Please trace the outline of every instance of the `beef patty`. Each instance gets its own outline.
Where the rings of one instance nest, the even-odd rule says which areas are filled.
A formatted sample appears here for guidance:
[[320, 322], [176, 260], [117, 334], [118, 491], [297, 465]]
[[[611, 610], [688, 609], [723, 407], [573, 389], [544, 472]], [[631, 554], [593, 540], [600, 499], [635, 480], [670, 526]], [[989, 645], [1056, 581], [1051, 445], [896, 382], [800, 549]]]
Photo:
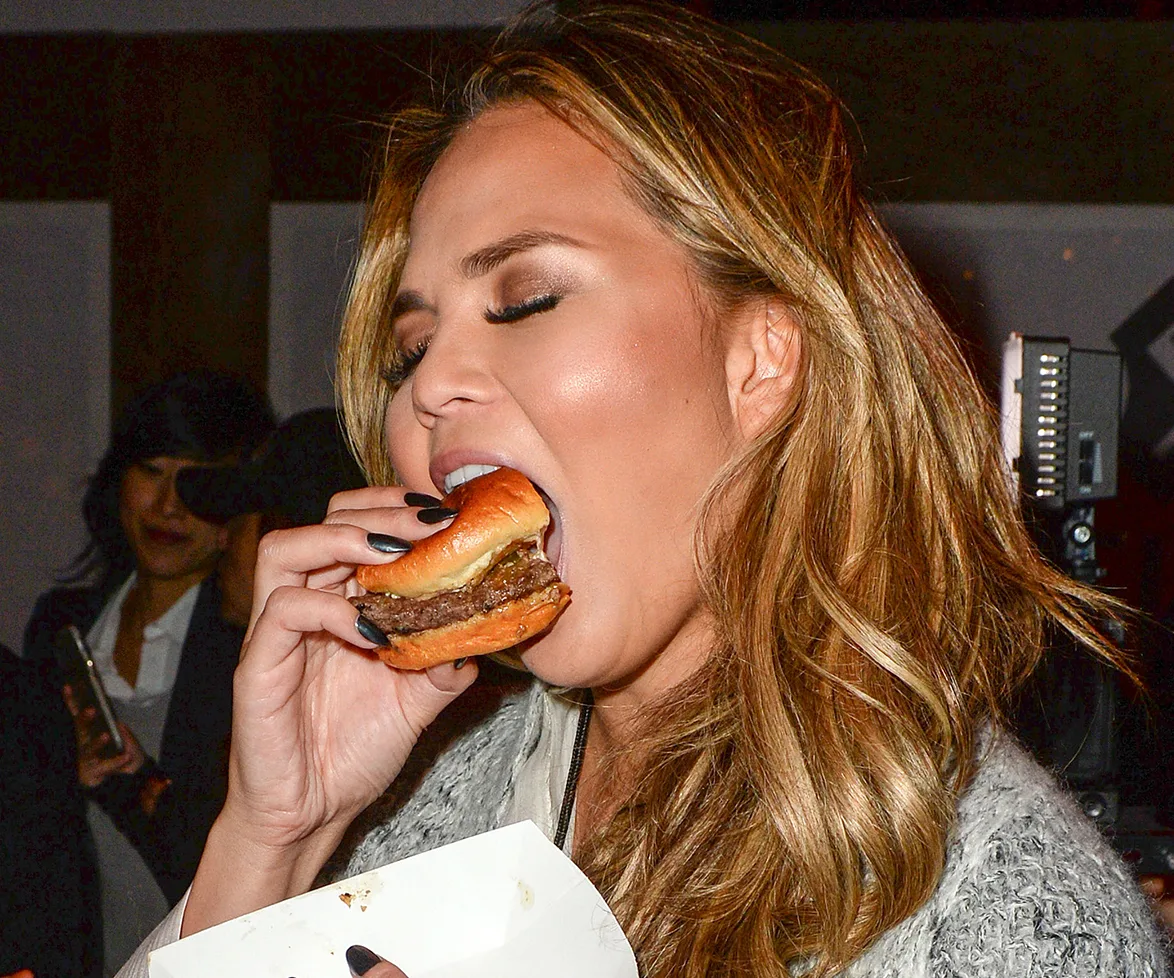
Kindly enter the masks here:
[[374, 593], [354, 597], [349, 599], [362, 614], [387, 634], [407, 634], [440, 627], [469, 618], [558, 582], [559, 578], [553, 565], [531, 544], [512, 551], [493, 566], [480, 582], [427, 598], [410, 598]]

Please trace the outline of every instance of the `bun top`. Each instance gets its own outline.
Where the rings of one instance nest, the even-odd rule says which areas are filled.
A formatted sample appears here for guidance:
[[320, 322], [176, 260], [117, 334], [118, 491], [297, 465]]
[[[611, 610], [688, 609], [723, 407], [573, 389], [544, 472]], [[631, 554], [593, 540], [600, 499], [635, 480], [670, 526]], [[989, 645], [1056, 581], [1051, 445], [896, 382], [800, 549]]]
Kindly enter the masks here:
[[502, 555], [522, 542], [540, 542], [551, 516], [538, 493], [527, 478], [515, 470], [504, 467], [475, 478], [456, 488], [443, 499], [443, 505], [459, 511], [448, 527], [415, 543], [412, 550], [389, 564], [360, 566], [356, 575], [360, 584], [369, 591], [413, 598], [429, 597], [479, 581]]

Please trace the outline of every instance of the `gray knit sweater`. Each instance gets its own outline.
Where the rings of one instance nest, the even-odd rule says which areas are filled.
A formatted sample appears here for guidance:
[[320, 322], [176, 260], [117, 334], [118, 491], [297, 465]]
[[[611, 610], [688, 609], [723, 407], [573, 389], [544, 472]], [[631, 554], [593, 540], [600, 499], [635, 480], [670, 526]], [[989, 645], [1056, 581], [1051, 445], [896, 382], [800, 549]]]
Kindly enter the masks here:
[[[887, 933], [846, 970], [850, 978], [962, 978], [1041, 978], [1054, 976], [1130, 978], [1165, 975], [1164, 950], [1150, 909], [1124, 865], [1056, 783], [1006, 736], [994, 737], [974, 782], [962, 797], [942, 879], [928, 903]], [[414, 754], [412, 764], [383, 799], [364, 813], [325, 876], [351, 875], [500, 826], [509, 807], [519, 767], [537, 743], [544, 689], [537, 683], [528, 690], [474, 704], [475, 715], [440, 724]]]

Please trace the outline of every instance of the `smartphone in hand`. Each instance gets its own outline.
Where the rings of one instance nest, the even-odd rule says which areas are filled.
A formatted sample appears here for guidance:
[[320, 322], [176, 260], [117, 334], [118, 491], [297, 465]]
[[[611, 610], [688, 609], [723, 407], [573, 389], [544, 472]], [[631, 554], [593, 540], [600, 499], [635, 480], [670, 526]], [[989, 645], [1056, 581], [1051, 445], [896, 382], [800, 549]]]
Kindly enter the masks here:
[[92, 708], [96, 711], [92, 729], [92, 736], [108, 733], [109, 739], [100, 752], [103, 757], [114, 757], [124, 752], [125, 744], [117, 724], [115, 713], [101, 681], [85, 638], [75, 625], [68, 624], [57, 633], [55, 649], [58, 663], [71, 687], [76, 705], [80, 712]]

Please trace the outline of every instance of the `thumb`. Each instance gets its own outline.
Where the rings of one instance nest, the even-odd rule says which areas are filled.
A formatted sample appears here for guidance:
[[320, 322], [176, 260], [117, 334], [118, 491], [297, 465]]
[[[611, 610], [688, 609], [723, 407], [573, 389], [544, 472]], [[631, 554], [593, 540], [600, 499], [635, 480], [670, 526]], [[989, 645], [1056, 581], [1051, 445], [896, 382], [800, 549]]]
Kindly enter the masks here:
[[403, 971], [362, 945], [352, 945], [346, 952], [346, 959], [352, 975], [367, 978], [408, 978]]
[[478, 670], [475, 657], [461, 659], [429, 668], [426, 673], [433, 685], [438, 691], [458, 695], [466, 690], [475, 680], [478, 674]]

